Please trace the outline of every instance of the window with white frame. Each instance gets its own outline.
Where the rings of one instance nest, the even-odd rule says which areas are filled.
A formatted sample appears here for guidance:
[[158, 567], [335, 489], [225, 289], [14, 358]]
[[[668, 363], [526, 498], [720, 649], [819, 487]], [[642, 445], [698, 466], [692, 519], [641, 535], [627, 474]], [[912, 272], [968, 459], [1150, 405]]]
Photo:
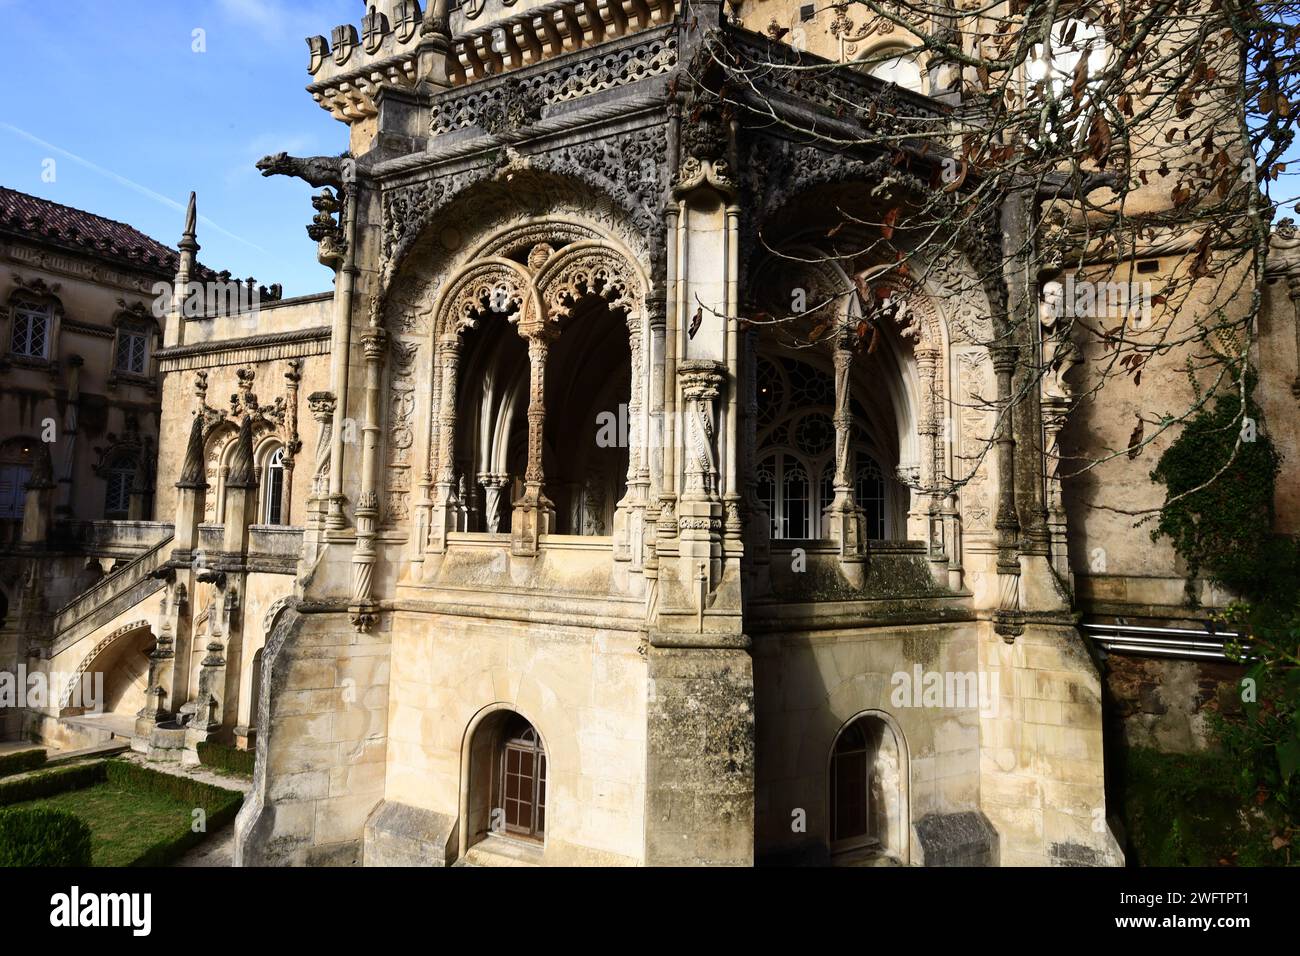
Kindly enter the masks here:
[[49, 357], [49, 349], [53, 320], [53, 305], [24, 298], [16, 298], [11, 305], [12, 323], [10, 342], [10, 353], [28, 358], [45, 359]]
[[284, 452], [283, 447], [278, 447], [267, 457], [262, 478], [262, 494], [263, 498], [262, 519], [263, 523], [269, 525], [279, 525], [284, 523], [282, 511], [285, 479]]

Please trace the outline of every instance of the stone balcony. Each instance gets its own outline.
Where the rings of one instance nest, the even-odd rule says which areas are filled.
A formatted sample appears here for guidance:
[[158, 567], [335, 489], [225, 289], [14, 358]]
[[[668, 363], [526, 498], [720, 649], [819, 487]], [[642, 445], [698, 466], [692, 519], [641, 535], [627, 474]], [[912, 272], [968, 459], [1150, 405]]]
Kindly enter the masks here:
[[364, 17], [360, 34], [350, 23], [335, 27], [330, 35], [307, 38], [310, 54], [308, 70], [314, 81], [307, 88], [319, 104], [341, 121], [349, 124], [378, 115], [376, 96], [381, 88], [413, 89], [424, 83], [439, 87], [460, 86], [668, 23], [676, 13], [676, 0], [513, 0], [471, 0], [452, 9], [449, 15], [450, 38], [421, 30], [427, 15], [414, 0], [388, 1]]

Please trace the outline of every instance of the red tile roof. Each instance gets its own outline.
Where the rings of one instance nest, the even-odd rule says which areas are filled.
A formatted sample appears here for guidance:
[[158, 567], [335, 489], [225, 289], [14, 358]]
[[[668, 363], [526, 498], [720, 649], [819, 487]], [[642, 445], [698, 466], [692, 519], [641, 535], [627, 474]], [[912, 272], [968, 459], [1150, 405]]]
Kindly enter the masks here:
[[[170, 279], [175, 273], [178, 254], [176, 250], [157, 241], [126, 224], [0, 186], [0, 231], [112, 260], [129, 268], [158, 274]], [[199, 267], [196, 271], [208, 275], [208, 269]]]

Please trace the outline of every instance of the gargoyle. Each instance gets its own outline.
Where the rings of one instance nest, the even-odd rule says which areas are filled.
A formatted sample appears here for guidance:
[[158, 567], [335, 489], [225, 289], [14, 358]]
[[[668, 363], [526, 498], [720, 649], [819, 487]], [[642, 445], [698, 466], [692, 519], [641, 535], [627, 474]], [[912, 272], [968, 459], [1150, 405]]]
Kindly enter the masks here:
[[303, 158], [289, 156], [285, 151], [261, 158], [256, 164], [256, 168], [260, 170], [263, 176], [284, 175], [302, 179], [315, 188], [332, 187], [337, 190], [344, 186], [344, 164], [349, 158], [346, 153], [333, 157], [324, 156]]

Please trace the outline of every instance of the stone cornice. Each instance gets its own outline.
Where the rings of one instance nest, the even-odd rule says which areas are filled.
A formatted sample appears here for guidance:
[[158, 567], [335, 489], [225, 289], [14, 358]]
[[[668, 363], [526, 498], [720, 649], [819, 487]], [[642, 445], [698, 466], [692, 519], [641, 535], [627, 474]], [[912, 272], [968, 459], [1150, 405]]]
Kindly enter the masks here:
[[331, 331], [330, 326], [318, 326], [305, 329], [218, 340], [174, 347], [157, 352], [161, 372], [167, 372], [264, 361], [323, 354], [329, 350]]

